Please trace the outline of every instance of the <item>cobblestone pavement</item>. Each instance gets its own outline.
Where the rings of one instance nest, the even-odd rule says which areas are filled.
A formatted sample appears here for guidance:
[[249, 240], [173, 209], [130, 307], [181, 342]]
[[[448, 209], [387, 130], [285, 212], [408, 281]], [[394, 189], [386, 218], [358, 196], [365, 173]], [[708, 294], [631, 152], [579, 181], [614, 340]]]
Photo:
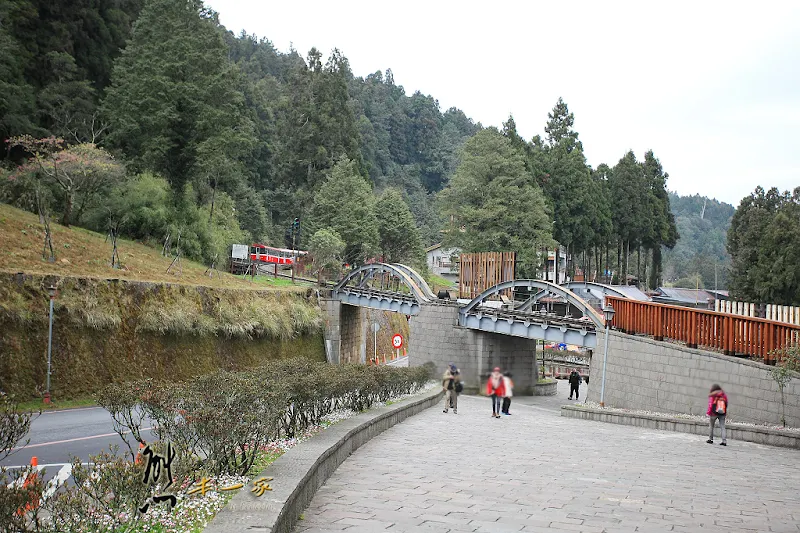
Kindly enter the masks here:
[[644, 531], [763, 532], [800, 532], [800, 451], [729, 441], [727, 447], [706, 444], [703, 437], [559, 417], [556, 407], [566, 399], [565, 383], [559, 385], [559, 398], [522, 398], [512, 403], [511, 416], [493, 420], [488, 398], [460, 397], [458, 416], [433, 407], [374, 438], [348, 458], [319, 491], [296, 528], [297, 532], [318, 533], [346, 530], [356, 532], [389, 531], [481, 532], [555, 531], [616, 532]]

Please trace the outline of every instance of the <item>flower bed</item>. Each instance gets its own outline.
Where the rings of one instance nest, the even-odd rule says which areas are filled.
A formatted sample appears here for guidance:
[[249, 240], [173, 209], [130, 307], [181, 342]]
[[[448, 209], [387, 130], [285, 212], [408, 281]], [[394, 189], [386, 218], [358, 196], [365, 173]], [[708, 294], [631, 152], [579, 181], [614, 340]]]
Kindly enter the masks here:
[[[38, 531], [105, 532], [117, 531], [170, 533], [199, 531], [239, 491], [271, 490], [266, 480], [252, 479], [286, 451], [331, 425], [392, 400], [397, 401], [430, 385], [430, 367], [399, 368], [313, 363], [306, 360], [287, 360], [247, 372], [219, 372], [177, 384], [149, 380], [111, 386], [98, 396], [98, 403], [109, 411], [119, 434], [135, 439], [124, 456], [115, 449], [90, 458], [90, 465], [73, 464], [74, 486], [64, 486], [29, 514]], [[158, 440], [145, 443], [141, 435], [149, 425]], [[46, 488], [38, 485], [39, 495]]]

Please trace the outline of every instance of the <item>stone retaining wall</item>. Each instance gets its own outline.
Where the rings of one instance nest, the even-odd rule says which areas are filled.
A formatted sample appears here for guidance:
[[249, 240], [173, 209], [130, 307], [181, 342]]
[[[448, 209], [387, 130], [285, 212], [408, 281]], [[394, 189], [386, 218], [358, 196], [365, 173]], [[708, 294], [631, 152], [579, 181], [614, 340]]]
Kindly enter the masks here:
[[[702, 435], [707, 438], [709, 430], [709, 422], [658, 415], [647, 415], [635, 413], [626, 413], [604, 409], [597, 409], [568, 405], [561, 407], [561, 416], [589, 420], [642, 427], [650, 429], [662, 430]], [[800, 449], [800, 432], [793, 432], [767, 428], [762, 428], [731, 422], [726, 424], [726, 439], [744, 441], [767, 445]], [[719, 428], [715, 434], [719, 437]]]
[[270, 484], [273, 490], [258, 497], [248, 490], [241, 490], [216, 516], [203, 532], [208, 533], [235, 533], [255, 530], [266, 533], [289, 533], [318, 490], [345, 459], [362, 445], [385, 430], [435, 404], [441, 400], [443, 392], [437, 387], [434, 391], [385, 407], [377, 408], [333, 425], [312, 438], [288, 451], [258, 475], [273, 478]]
[[419, 314], [411, 317], [409, 321], [409, 361], [412, 366], [419, 366], [432, 361], [439, 372], [443, 373], [449, 362], [455, 362], [460, 370], [466, 394], [484, 394], [485, 382], [492, 368], [496, 366], [513, 374], [516, 395], [533, 395], [532, 386], [538, 377], [537, 364], [534, 358], [535, 341], [519, 337], [478, 331], [458, 326], [459, 306], [454, 302], [421, 305]]
[[[728, 395], [731, 415], [740, 421], [778, 425], [781, 421], [780, 392], [770, 374], [772, 367], [744, 359], [690, 348], [677, 344], [610, 331], [608, 361], [606, 370], [605, 401], [606, 406], [640, 410], [706, 415], [708, 395], [711, 384], [718, 383]], [[591, 361], [590, 374], [592, 378], [588, 394], [588, 400], [599, 403], [602, 373], [604, 332], [597, 331], [597, 348]], [[787, 425], [800, 428], [800, 374], [787, 385], [785, 392]]]

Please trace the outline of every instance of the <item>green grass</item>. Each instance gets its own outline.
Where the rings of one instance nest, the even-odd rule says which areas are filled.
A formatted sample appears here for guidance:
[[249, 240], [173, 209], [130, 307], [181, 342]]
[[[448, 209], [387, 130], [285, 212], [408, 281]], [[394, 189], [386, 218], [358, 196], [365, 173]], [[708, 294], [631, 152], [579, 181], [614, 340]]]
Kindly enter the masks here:
[[42, 410], [47, 411], [85, 407], [93, 407], [98, 405], [93, 397], [83, 397], [77, 399], [53, 401], [49, 404], [45, 404], [42, 399], [26, 401], [18, 404], [17, 412], [26, 412]]
[[253, 465], [248, 472], [247, 476], [252, 478], [256, 476], [283, 454], [283, 453], [263, 451], [259, 454]]
[[301, 280], [296, 280], [293, 284], [290, 278], [284, 278], [280, 277], [276, 278], [269, 275], [259, 275], [254, 277], [246, 276], [248, 277], [236, 275], [237, 278], [243, 279], [248, 282], [253, 281], [253, 285], [257, 286], [272, 287], [312, 286], [315, 284]]
[[440, 276], [433, 274], [432, 273], [428, 280], [427, 280], [431, 288], [434, 292], [441, 288], [448, 289], [452, 289], [457, 286], [457, 282], [452, 282]]
[[547, 384], [554, 383], [557, 381], [556, 380], [551, 378], [547, 378], [543, 379], [539, 378], [537, 382], [537, 384]]
[[[0, 254], [0, 271], [13, 273], [22, 272], [30, 274], [56, 275], [60, 277], [71, 277], [109, 279], [120, 279], [246, 289], [263, 289], [264, 285], [256, 287], [237, 276], [222, 271], [210, 278], [206, 273], [207, 266], [184, 258], [182, 269], [173, 268], [170, 273], [166, 272], [172, 261], [172, 257], [162, 257], [160, 243], [152, 246], [120, 238], [118, 242], [118, 250], [123, 268], [110, 268], [111, 246], [105, 235], [76, 227], [65, 227], [53, 221], [51, 227], [53, 243], [56, 250], [56, 260], [53, 264], [42, 259], [44, 231], [35, 214], [0, 203], [0, 240], [3, 244]], [[273, 284], [269, 287], [291, 287], [291, 281], [286, 284]]]

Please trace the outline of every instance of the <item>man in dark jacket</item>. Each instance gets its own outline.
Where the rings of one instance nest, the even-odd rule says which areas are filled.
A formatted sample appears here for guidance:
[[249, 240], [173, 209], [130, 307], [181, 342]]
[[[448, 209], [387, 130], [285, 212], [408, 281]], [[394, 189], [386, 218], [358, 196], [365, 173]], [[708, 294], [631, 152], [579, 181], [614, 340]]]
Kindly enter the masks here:
[[579, 398], [579, 387], [582, 379], [577, 369], [573, 369], [569, 376], [570, 393], [569, 399], [572, 399], [573, 392], [575, 395], [575, 399], [578, 400]]
[[442, 385], [445, 392], [445, 403], [443, 412], [448, 413], [448, 407], [454, 408], [453, 409], [454, 414], [457, 414], [458, 385], [460, 380], [460, 373], [457, 367], [454, 363], [450, 363], [442, 378]]

